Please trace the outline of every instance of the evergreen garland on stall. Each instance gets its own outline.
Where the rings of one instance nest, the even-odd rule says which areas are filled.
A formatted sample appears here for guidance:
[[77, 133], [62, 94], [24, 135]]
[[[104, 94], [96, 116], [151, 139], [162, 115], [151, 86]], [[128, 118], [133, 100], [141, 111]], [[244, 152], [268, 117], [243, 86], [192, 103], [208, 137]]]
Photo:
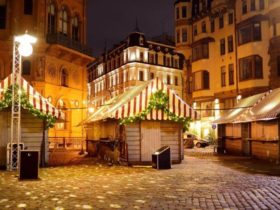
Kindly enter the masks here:
[[188, 130], [189, 125], [191, 121], [191, 117], [184, 118], [186, 117], [180, 117], [176, 115], [167, 108], [169, 99], [168, 95], [161, 90], [160, 90], [152, 94], [147, 108], [141, 112], [134, 116], [128, 117], [119, 120], [121, 125], [133, 123], [138, 121], [145, 120], [148, 114], [152, 112], [152, 110], [161, 110], [166, 114], [167, 114], [168, 119], [175, 122], [183, 124], [183, 127], [184, 131]]
[[[25, 92], [21, 91], [20, 96], [20, 100], [21, 106], [22, 108], [27, 110], [34, 116], [38, 118], [46, 121], [46, 126], [47, 128], [51, 128], [54, 127], [54, 126], [56, 119], [55, 117], [49, 114], [44, 114], [46, 113], [41, 112], [33, 107], [33, 106], [29, 101], [27, 96]], [[0, 111], [3, 109], [10, 107], [12, 104], [12, 86], [11, 86], [4, 92], [2, 100], [0, 100]], [[19, 89], [17, 85], [15, 85], [15, 91], [19, 91]], [[14, 100], [18, 101], [18, 97]]]

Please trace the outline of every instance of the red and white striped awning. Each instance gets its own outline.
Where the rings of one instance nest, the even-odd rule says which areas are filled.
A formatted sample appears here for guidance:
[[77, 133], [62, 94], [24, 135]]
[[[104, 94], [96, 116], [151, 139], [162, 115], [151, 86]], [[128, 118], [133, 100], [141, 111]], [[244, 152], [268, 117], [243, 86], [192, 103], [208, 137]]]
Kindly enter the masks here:
[[[121, 119], [133, 116], [139, 114], [143, 111], [148, 107], [151, 95], [156, 92], [160, 90], [167, 94], [169, 98], [168, 107], [169, 111], [173, 113], [179, 117], [189, 117], [193, 119], [197, 119], [197, 112], [193, 109], [183, 100], [177, 95], [175, 91], [171, 89], [160, 80], [157, 78], [142, 85], [134, 87], [123, 94], [115, 98], [110, 100], [110, 103], [105, 103], [105, 105], [96, 110], [88, 119], [85, 123], [102, 120], [108, 118]], [[147, 115], [147, 120], [168, 120], [168, 116], [161, 110], [152, 110], [152, 112]]]
[[[27, 95], [29, 101], [33, 106], [36, 109], [45, 114], [49, 114], [57, 118], [58, 119], [65, 119], [65, 117], [64, 113], [60, 110], [56, 108], [45, 98], [38, 92], [23, 78], [21, 78], [21, 83], [22, 89]], [[5, 92], [10, 86], [14, 84], [11, 73], [9, 76], [0, 82], [0, 99], [2, 100], [3, 97]]]

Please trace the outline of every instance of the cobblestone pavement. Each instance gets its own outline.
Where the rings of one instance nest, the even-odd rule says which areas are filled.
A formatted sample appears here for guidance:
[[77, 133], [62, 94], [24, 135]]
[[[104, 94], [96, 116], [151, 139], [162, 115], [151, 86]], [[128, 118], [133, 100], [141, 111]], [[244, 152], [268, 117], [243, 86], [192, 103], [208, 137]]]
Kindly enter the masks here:
[[171, 170], [165, 170], [159, 171], [151, 168], [139, 167], [108, 166], [104, 164], [97, 163], [95, 159], [85, 159], [82, 165], [77, 165], [40, 169], [40, 181], [19, 181], [15, 172], [0, 171], [0, 209], [75, 209], [197, 209], [280, 209], [280, 167], [241, 157], [219, 157], [211, 155], [187, 156], [181, 165], [173, 165]]

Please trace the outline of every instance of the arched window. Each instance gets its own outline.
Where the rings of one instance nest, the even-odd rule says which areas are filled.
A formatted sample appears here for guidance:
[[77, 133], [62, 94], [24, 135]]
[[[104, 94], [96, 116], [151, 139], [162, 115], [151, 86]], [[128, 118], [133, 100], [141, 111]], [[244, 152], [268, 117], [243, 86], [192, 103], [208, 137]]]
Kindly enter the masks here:
[[79, 33], [79, 21], [77, 16], [76, 16], [72, 18], [72, 39], [75, 41], [79, 41], [80, 38]]
[[68, 86], [68, 73], [66, 69], [62, 69], [61, 74], [61, 86], [69, 87]]
[[56, 129], [59, 130], [65, 130], [66, 128], [66, 121], [68, 116], [67, 115], [66, 109], [66, 105], [64, 101], [63, 101], [61, 98], [58, 102], [57, 108], [60, 109], [61, 109], [65, 116], [65, 118], [64, 122], [62, 122], [56, 123]]
[[31, 62], [28, 60], [24, 60], [22, 63], [22, 75], [30, 75], [31, 73]]
[[68, 15], [67, 11], [65, 7], [62, 7], [62, 8], [59, 15], [59, 32], [66, 36], [68, 35]]
[[56, 31], [56, 26], [55, 28], [56, 22], [56, 14], [55, 16], [56, 11], [54, 3], [52, 3], [48, 5], [48, 33], [55, 33]]

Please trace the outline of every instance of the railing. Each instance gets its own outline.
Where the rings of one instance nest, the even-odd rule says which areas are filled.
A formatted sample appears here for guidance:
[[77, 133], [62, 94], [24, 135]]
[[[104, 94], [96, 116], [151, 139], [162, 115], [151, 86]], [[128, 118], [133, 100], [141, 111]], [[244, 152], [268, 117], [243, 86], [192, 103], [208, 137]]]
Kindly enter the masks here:
[[85, 149], [85, 138], [81, 137], [49, 137], [49, 148], [52, 149], [57, 149], [61, 148], [70, 149]]
[[75, 41], [68, 37], [62, 34], [56, 33], [52, 33], [54, 34], [47, 34], [47, 35], [46, 39], [47, 43], [52, 44], [59, 44], [71, 49], [75, 50], [79, 52], [87, 55], [92, 56], [92, 49], [85, 45], [84, 45], [77, 41]]

